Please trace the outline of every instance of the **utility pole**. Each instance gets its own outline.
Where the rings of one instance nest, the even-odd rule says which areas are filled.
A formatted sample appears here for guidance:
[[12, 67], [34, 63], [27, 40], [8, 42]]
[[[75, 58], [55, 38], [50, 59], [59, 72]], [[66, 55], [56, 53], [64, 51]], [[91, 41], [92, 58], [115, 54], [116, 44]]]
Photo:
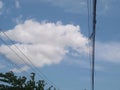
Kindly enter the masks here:
[[96, 27], [96, 12], [97, 0], [93, 0], [93, 27], [92, 28], [93, 30], [91, 35], [90, 38], [92, 42], [92, 85], [91, 86], [92, 90], [94, 90], [94, 83], [95, 79], [94, 81], [95, 77], [94, 79], [95, 74], [94, 76], [95, 66], [95, 41]]

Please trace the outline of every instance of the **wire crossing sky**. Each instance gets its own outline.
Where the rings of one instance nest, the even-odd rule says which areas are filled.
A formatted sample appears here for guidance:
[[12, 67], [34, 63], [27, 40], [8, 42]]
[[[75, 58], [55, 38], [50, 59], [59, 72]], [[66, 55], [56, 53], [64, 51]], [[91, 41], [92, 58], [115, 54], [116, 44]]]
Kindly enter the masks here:
[[[0, 35], [0, 72], [6, 72], [10, 70], [14, 71], [18, 75], [22, 74], [22, 75], [26, 74], [27, 75], [31, 72], [37, 73], [36, 79], [45, 79], [51, 85], [51, 81], [61, 90], [90, 90], [91, 86], [90, 58], [91, 54], [91, 47], [88, 45], [90, 44], [88, 39], [92, 31], [92, 0], [0, 0], [0, 26], [1, 30]], [[120, 89], [119, 85], [120, 79], [118, 76], [120, 75], [119, 69], [120, 67], [120, 30], [119, 32], [120, 15], [119, 11], [120, 5], [120, 0], [97, 0], [97, 23], [96, 30], [97, 28], [96, 36], [97, 34], [96, 41], [96, 46], [95, 55], [96, 53], [95, 60], [96, 58], [95, 65], [95, 90], [100, 90], [104, 89], [109, 90], [116, 90]], [[40, 73], [42, 71], [43, 75]]]

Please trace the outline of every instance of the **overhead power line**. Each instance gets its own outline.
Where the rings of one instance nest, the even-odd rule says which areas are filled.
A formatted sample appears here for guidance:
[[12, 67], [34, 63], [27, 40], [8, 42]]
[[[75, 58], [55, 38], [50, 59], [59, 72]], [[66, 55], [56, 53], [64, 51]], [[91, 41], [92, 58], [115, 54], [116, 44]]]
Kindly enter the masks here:
[[91, 31], [92, 27], [91, 29], [92, 20], [91, 22], [92, 18], [91, 5], [91, 0], [87, 0], [87, 13], [88, 17], [87, 20], [88, 18], [87, 24], [88, 22], [88, 38], [90, 35]]
[[87, 17], [88, 15], [87, 20], [87, 22], [88, 26], [87, 24], [88, 28], [88, 42], [89, 40], [88, 44], [88, 48], [87, 46], [88, 50], [88, 58], [90, 66], [90, 73], [89, 71], [90, 75], [89, 73], [90, 77], [90, 84], [91, 86], [92, 79], [91, 75], [92, 77], [91, 72], [92, 68], [92, 64], [91, 60], [92, 62], [91, 58], [92, 60], [91, 56], [91, 52], [92, 54], [91, 49], [91, 41], [89, 39], [90, 34], [92, 31], [92, 15], [91, 8], [92, 4], [91, 6], [91, 0], [87, 0], [86, 4], [87, 2]]
[[[96, 29], [96, 12], [97, 0], [94, 0], [90, 1], [92, 0], [87, 0], [87, 4], [88, 18], [88, 30], [89, 44], [88, 49], [89, 47], [89, 56], [90, 64], [91, 78], [91, 90], [95, 90], [94, 89], [95, 84], [94, 86], [95, 83], [95, 74], [94, 76], [95, 70], [95, 43]], [[91, 9], [92, 7], [92, 11]], [[92, 17], [92, 21], [91, 19]], [[90, 49], [91, 47], [91, 51]]]
[[[0, 39], [8, 48], [9, 49], [19, 58], [22, 59], [19, 55], [20, 54], [16, 54], [18, 53], [8, 45], [7, 44], [1, 37]], [[8, 62], [12, 64], [12, 65], [18, 67], [16, 68], [21, 68], [21, 66], [9, 60], [7, 60]], [[24, 72], [29, 75], [25, 70]]]
[[[17, 56], [19, 56], [21, 60], [23, 60], [25, 64], [29, 65], [31, 67], [32, 66], [32, 68], [34, 70], [34, 67], [37, 67], [31, 62], [31, 59], [27, 56], [24, 53], [17, 45], [13, 43], [12, 39], [5, 32], [2, 32], [10, 41], [15, 47], [28, 60], [28, 62], [30, 62], [31, 65], [27, 64], [26, 61], [24, 60], [24, 58], [21, 58], [16, 52]], [[48, 78], [41, 72], [38, 69], [39, 73], [42, 73], [42, 75], [44, 75], [44, 77]], [[43, 77], [40, 75], [41, 78]], [[34, 67], [33, 67], [34, 66]], [[36, 68], [37, 69], [37, 68]], [[36, 71], [36, 70], [35, 70]]]
[[[13, 52], [14, 52], [17, 57], [21, 59], [24, 63], [31, 67], [33, 70], [34, 71], [38, 72], [40, 74], [38, 74], [41, 78], [46, 79], [48, 84], [50, 83], [54, 85], [53, 86], [57, 87], [52, 81], [48, 79], [46, 75], [43, 73], [32, 63], [30, 58], [24, 54], [24, 53], [20, 48], [19, 49], [17, 45], [15, 45], [11, 38], [4, 32], [0, 32], [2, 33], [9, 39], [7, 40], [11, 40], [10, 41], [21, 54], [29, 61], [31, 65], [27, 64], [23, 57], [22, 57], [14, 50], [9, 46], [7, 44], [8, 43], [4, 43], [6, 42], [4, 40], [0, 38], [3, 43], [7, 45], [9, 49]], [[34, 68], [35, 68], [35, 69], [34, 70]], [[58, 89], [59, 89], [59, 88], [58, 87]]]

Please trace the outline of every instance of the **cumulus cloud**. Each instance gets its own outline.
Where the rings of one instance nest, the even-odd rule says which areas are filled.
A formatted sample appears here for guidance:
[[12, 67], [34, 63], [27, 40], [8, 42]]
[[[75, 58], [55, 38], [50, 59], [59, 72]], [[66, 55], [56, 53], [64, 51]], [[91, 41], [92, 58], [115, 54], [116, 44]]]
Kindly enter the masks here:
[[[23, 51], [26, 56], [30, 58], [31, 62], [36, 66], [41, 67], [45, 65], [57, 64], [61, 62], [66, 54], [69, 53], [69, 48], [71, 48], [82, 55], [86, 53], [87, 53], [87, 47], [88, 41], [86, 37], [80, 32], [80, 28], [81, 27], [70, 24], [63, 25], [61, 22], [54, 23], [48, 22], [39, 22], [31, 20], [26, 20], [24, 23], [16, 25], [14, 28], [5, 32], [15, 43], [14, 45], [9, 45], [9, 47], [13, 48], [19, 55], [23, 57], [27, 64], [32, 64], [26, 59], [25, 59], [24, 55], [23, 55], [13, 46], [15, 45], [21, 50]], [[22, 61], [5, 45], [1, 45], [0, 48], [0, 53], [4, 55], [9, 59], [16, 63], [23, 64], [24, 62]], [[1, 34], [2, 38], [6, 38], [5, 37], [2, 32]]]
[[120, 63], [120, 43], [118, 42], [110, 42], [106, 43], [98, 42], [96, 44], [96, 58], [102, 61], [106, 61], [116, 63]]
[[[107, 63], [105, 62], [115, 64], [120, 64], [120, 42], [112, 42], [114, 41], [110, 42], [102, 42], [98, 41], [96, 42], [95, 53], [95, 70], [98, 71], [104, 71], [106, 68], [106, 66], [104, 66], [104, 63]], [[88, 61], [88, 58], [87, 53], [85, 57], [80, 57], [80, 55], [76, 54], [73, 56], [74, 60], [72, 60], [71, 56], [70, 58], [68, 57], [67, 63], [71, 64], [72, 65], [76, 65], [74, 64], [78, 65], [77, 64], [83, 68], [90, 69], [90, 61]], [[91, 53], [90, 54], [91, 56]]]

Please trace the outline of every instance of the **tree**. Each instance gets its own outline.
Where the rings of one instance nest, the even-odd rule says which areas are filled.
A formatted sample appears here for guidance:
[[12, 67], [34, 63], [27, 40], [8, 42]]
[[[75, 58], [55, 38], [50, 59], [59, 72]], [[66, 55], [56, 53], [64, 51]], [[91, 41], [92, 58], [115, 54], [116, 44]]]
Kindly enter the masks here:
[[44, 80], [40, 80], [37, 82], [38, 86], [36, 89], [37, 90], [44, 90], [45, 82]]
[[[44, 80], [38, 80], [36, 83], [35, 78], [35, 73], [31, 73], [30, 79], [31, 77], [31, 79], [27, 81], [27, 78], [24, 76], [18, 76], [20, 77], [16, 76], [15, 75], [11, 70], [10, 72], [8, 72], [4, 74], [5, 73], [0, 73], [0, 82], [1, 80], [0, 86], [0, 90], [46, 90], [44, 89], [46, 84]], [[47, 90], [52, 90], [50, 89], [54, 86], [50, 86]]]

